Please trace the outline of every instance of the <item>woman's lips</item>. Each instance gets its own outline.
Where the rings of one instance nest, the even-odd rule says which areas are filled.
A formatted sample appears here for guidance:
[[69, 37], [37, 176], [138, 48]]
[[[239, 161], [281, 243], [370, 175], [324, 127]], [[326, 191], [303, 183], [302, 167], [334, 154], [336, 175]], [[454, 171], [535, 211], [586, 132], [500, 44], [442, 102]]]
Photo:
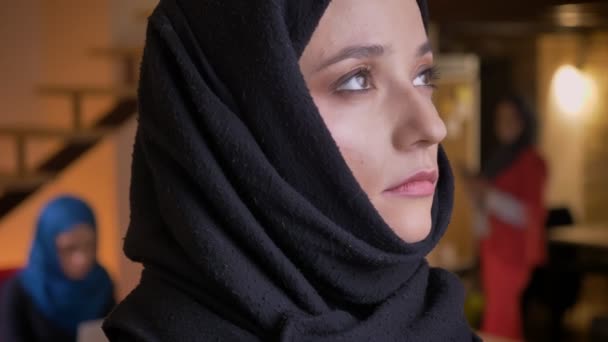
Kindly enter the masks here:
[[434, 194], [438, 177], [438, 173], [435, 169], [431, 171], [420, 171], [402, 181], [397, 185], [385, 190], [385, 193], [393, 195], [411, 197], [426, 197]]

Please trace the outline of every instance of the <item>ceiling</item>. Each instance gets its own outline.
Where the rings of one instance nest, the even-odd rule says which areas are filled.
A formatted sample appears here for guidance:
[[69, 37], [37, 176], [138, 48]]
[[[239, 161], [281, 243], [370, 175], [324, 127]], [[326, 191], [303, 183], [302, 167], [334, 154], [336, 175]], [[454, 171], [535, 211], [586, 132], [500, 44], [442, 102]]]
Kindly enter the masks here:
[[432, 18], [436, 22], [442, 25], [466, 22], [528, 22], [537, 20], [546, 16], [551, 13], [554, 6], [569, 4], [594, 3], [596, 7], [599, 4], [608, 5], [608, 0], [586, 0], [582, 1], [552, 0], [444, 0], [428, 0]]

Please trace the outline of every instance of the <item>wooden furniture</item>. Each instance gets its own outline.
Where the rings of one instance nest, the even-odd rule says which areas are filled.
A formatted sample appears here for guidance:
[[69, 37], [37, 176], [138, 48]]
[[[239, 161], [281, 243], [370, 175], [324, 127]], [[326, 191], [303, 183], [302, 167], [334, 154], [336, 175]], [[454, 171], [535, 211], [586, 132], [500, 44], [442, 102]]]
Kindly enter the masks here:
[[552, 244], [562, 244], [574, 246], [581, 248], [590, 248], [608, 251], [608, 223], [604, 224], [586, 225], [579, 225], [559, 227], [554, 228], [549, 234], [549, 242]]
[[559, 227], [552, 229], [549, 233], [548, 239], [551, 247], [568, 247], [576, 250], [576, 260], [572, 260], [575, 269], [585, 273], [597, 273], [608, 274], [608, 223], [603, 224], [587, 224]]

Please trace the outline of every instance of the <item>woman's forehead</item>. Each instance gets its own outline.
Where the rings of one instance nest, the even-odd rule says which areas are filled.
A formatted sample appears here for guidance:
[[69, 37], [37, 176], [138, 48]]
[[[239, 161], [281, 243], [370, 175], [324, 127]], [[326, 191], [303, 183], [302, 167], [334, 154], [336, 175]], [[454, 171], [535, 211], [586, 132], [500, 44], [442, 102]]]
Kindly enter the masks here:
[[348, 46], [367, 45], [375, 45], [389, 47], [398, 51], [410, 48], [414, 49], [425, 42], [426, 34], [420, 10], [415, 0], [378, 0], [374, 1], [362, 0], [333, 0], [322, 17], [317, 27], [307, 48], [316, 50], [316, 58], [322, 58], [334, 54]]
[[86, 224], [78, 224], [70, 229], [61, 233], [57, 235], [56, 240], [58, 245], [67, 245], [72, 244], [78, 242], [82, 242], [94, 239], [95, 237], [95, 231], [90, 225]]

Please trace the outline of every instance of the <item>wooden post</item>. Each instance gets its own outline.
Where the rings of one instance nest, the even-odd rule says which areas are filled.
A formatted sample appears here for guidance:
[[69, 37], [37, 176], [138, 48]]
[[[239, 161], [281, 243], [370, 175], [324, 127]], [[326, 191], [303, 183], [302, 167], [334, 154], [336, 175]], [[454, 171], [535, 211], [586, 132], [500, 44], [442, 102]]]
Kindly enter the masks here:
[[73, 125], [74, 130], [80, 130], [83, 126], [83, 116], [83, 94], [77, 90], [72, 93], [72, 103]]
[[16, 156], [16, 162], [17, 174], [20, 176], [24, 176], [27, 172], [27, 164], [26, 151], [27, 153], [26, 144], [26, 139], [24, 135], [20, 134], [15, 136]]

